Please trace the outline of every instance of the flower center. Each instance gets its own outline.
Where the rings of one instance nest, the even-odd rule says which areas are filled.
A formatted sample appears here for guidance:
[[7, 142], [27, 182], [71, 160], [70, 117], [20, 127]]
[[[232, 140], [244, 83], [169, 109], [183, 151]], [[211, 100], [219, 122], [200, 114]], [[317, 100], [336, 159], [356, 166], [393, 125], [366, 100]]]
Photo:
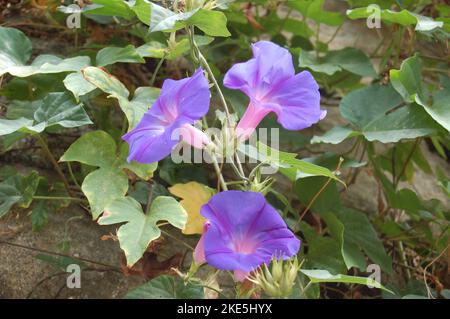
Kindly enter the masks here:
[[240, 240], [236, 240], [233, 244], [233, 249], [236, 253], [247, 254], [251, 254], [255, 252], [257, 246], [255, 242], [247, 238], [244, 238]]

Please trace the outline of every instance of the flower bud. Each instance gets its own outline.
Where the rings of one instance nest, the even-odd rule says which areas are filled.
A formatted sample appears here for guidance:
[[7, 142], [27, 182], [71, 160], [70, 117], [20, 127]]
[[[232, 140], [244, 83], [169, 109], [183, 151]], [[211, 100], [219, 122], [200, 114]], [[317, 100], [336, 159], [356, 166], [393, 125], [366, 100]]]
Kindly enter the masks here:
[[272, 262], [271, 269], [265, 263], [249, 280], [258, 285], [270, 298], [286, 298], [290, 296], [296, 279], [299, 268], [298, 260], [295, 256], [293, 259], [285, 260], [281, 260], [273, 259]]

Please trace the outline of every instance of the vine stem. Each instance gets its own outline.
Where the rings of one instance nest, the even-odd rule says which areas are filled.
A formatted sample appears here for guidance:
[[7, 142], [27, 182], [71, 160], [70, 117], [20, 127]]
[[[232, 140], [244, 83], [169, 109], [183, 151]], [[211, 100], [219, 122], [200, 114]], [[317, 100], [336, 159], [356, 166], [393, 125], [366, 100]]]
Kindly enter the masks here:
[[224, 191], [227, 191], [228, 189], [226, 182], [223, 176], [220, 168], [216, 157], [213, 152], [209, 152], [212, 162], [214, 168], [217, 176], [218, 176], [219, 180], [221, 186]]
[[393, 187], [394, 185], [394, 189], [397, 189], [399, 183], [406, 170], [408, 165], [421, 141], [421, 138], [417, 138], [409, 154], [408, 155], [406, 160], [400, 172], [396, 177], [394, 180]]
[[[320, 189], [314, 196], [310, 201], [309, 203], [300, 216], [295, 226], [294, 231], [296, 230], [299, 224], [303, 218], [310, 209], [314, 203], [320, 195], [328, 185], [331, 181], [334, 178], [330, 177], [329, 177], [322, 187]], [[339, 162], [335, 171], [335, 172], [339, 171], [340, 168], [343, 162], [343, 161], [342, 157], [339, 161]]]
[[196, 57], [199, 61], [201, 65], [205, 68], [213, 83], [216, 88], [218, 94], [222, 105], [223, 105], [228, 123], [230, 122], [230, 114], [228, 106], [225, 98], [216, 78], [215, 77], [206, 59], [203, 55], [195, 41], [193, 34], [194, 34], [192, 28], [188, 29], [188, 31], [190, 34], [189, 38], [192, 46], [195, 51]]
[[[210, 150], [206, 149], [208, 152], [211, 158], [216, 174], [217, 175], [221, 186], [224, 191], [228, 190], [227, 184], [223, 176], [217, 160], [217, 158], [214, 154], [213, 150]], [[202, 120], [203, 125], [207, 130], [209, 126], [205, 117], [203, 117]]]
[[153, 87], [156, 80], [156, 77], [159, 72], [159, 71], [162, 66], [164, 61], [165, 61], [165, 56], [163, 56], [158, 63], [153, 73], [152, 77], [150, 81], [150, 86], [152, 86]]
[[69, 183], [57, 162], [55, 158], [48, 147], [48, 146], [45, 140], [38, 134], [37, 133], [36, 137], [44, 152], [51, 162], [62, 181], [67, 192], [71, 197], [73, 196]]

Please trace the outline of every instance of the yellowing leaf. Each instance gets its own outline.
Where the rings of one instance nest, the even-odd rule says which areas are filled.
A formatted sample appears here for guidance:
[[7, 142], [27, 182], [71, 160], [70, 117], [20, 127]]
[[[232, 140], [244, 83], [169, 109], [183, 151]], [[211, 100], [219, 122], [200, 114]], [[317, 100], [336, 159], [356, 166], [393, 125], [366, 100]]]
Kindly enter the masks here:
[[196, 182], [190, 182], [182, 184], [177, 184], [169, 188], [170, 193], [183, 199], [179, 202], [187, 212], [188, 218], [185, 228], [181, 231], [185, 234], [202, 234], [203, 230], [203, 225], [205, 221], [204, 217], [200, 215], [200, 209], [209, 199], [214, 193], [214, 190], [206, 186]]

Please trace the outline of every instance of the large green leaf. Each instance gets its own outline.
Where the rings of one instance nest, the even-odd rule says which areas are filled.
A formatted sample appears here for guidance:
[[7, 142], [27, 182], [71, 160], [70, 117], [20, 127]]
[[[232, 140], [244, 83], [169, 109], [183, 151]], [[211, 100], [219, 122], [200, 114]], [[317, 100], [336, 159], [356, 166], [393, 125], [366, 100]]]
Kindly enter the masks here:
[[113, 201], [125, 195], [128, 189], [128, 178], [121, 170], [115, 167], [102, 167], [90, 173], [86, 176], [81, 187], [83, 192], [87, 198], [89, 202], [93, 219], [98, 218], [108, 204]]
[[322, 191], [319, 196], [315, 197], [325, 184], [329, 178], [326, 177], [317, 176], [313, 177], [302, 178], [295, 183], [295, 191], [301, 203], [305, 206], [306, 208], [315, 196], [314, 204], [311, 207], [312, 210], [318, 213], [326, 213], [330, 211], [340, 210], [339, 209], [341, 205], [339, 193], [335, 182], [333, 181], [329, 183]]
[[332, 237], [319, 235], [310, 225], [304, 222], [300, 222], [299, 228], [304, 238], [308, 245], [308, 248], [306, 256], [306, 267], [325, 269], [336, 274], [346, 271], [346, 266], [341, 255], [339, 242]]
[[315, 72], [324, 73], [331, 76], [337, 72], [345, 70], [357, 75], [365, 77], [376, 77], [377, 75], [370, 60], [363, 51], [353, 48], [346, 48], [338, 51], [330, 51], [323, 57], [316, 57], [315, 53], [308, 52], [304, 50], [300, 50], [299, 61], [299, 66], [303, 68], [308, 68]]
[[141, 204], [131, 197], [120, 198], [108, 204], [103, 215], [97, 222], [101, 225], [108, 225], [120, 223], [127, 223], [120, 227], [117, 233], [121, 248], [125, 253], [127, 260], [127, 265], [131, 268], [143, 255], [150, 243], [161, 236], [161, 232], [157, 224], [160, 221], [167, 221], [176, 228], [183, 229], [187, 220], [187, 213], [179, 203], [174, 198], [166, 196], [159, 196], [152, 201], [150, 212], [146, 215], [142, 210]]
[[84, 77], [91, 83], [101, 90], [110, 95], [107, 97], [112, 97], [117, 99], [122, 110], [125, 114], [129, 123], [129, 130], [136, 126], [141, 119], [143, 115], [151, 106], [156, 100], [159, 95], [160, 89], [149, 87], [144, 87], [138, 88], [135, 92], [132, 100], [130, 102], [129, 97], [130, 93], [126, 87], [116, 78], [102, 69], [95, 67], [90, 67], [83, 70]]
[[436, 91], [433, 95], [432, 102], [428, 98], [423, 85], [421, 72], [422, 70], [422, 62], [419, 56], [416, 55], [403, 61], [400, 70], [392, 69], [390, 72], [391, 82], [393, 86], [406, 102], [412, 103], [414, 102], [422, 106], [431, 117], [448, 131], [450, 131], [450, 108], [448, 103], [450, 95], [450, 87], [446, 86], [441, 90]]
[[340, 13], [328, 11], [324, 10], [323, 7], [325, 0], [298, 0], [294, 1], [288, 1], [287, 5], [299, 11], [303, 16], [314, 20], [319, 23], [323, 23], [328, 25], [335, 26], [341, 25], [344, 21], [344, 17]]
[[231, 35], [226, 26], [227, 20], [225, 15], [219, 11], [201, 9], [197, 9], [187, 12], [179, 13], [175, 13], [170, 10], [158, 5], [151, 3], [151, 19], [150, 30], [151, 32], [162, 31], [168, 31], [173, 32], [186, 26], [193, 25], [197, 27], [207, 35], [212, 36], [216, 36], [227, 37]]
[[19, 65], [24, 65], [29, 59], [31, 55], [32, 49], [32, 45], [30, 40], [20, 30], [12, 28], [0, 27], [0, 76], [7, 72], [6, 70], [11, 67]]
[[144, 63], [145, 61], [137, 51], [133, 45], [129, 45], [125, 47], [107, 47], [100, 50], [97, 54], [96, 58], [96, 62], [97, 66], [102, 67], [113, 64], [118, 62], [127, 63]]
[[196, 286], [190, 283], [186, 284], [179, 278], [165, 275], [153, 279], [139, 287], [129, 292], [125, 297], [127, 299], [204, 299], [204, 294], [202, 286]]
[[378, 282], [371, 278], [343, 275], [341, 274], [337, 275], [333, 275], [326, 270], [313, 270], [301, 269], [300, 271], [307, 276], [311, 281], [313, 283], [330, 282], [335, 283], [358, 284], [375, 287], [384, 290], [393, 294], [393, 292], [386, 288]]
[[20, 64], [12, 65], [2, 70], [0, 68], [0, 75], [8, 73], [14, 76], [21, 77], [28, 77], [37, 74], [47, 74], [67, 72], [77, 72], [91, 64], [90, 58], [87, 56], [79, 56], [71, 58], [62, 59], [56, 56], [52, 55], [40, 55], [29, 65], [22, 65]]
[[82, 73], [85, 79], [92, 84], [109, 95], [108, 97], [113, 97], [119, 100], [119, 102], [123, 99], [128, 100], [129, 92], [123, 83], [121, 83], [118, 79], [101, 68], [95, 67], [87, 67], [82, 70]]
[[358, 266], [363, 271], [365, 270], [359, 261], [358, 253], [354, 251], [356, 247], [365, 252], [370, 259], [381, 267], [386, 273], [392, 273], [392, 261], [390, 256], [386, 252], [381, 241], [367, 216], [364, 213], [346, 208], [341, 210], [337, 216], [338, 220], [342, 223], [344, 232], [343, 253], [344, 260], [349, 268], [352, 266]]
[[113, 138], [107, 133], [103, 131], [94, 131], [83, 135], [73, 143], [60, 159], [60, 161], [75, 161], [93, 166], [104, 167], [113, 166], [116, 158], [116, 144]]
[[[414, 13], [409, 11], [405, 9], [400, 11], [393, 11], [389, 9], [382, 9], [380, 13], [381, 20], [386, 22], [395, 23], [404, 26], [415, 25], [415, 31], [431, 31], [437, 28], [443, 28], [443, 22], [439, 21], [435, 21], [431, 18]], [[365, 19], [374, 14], [374, 11], [366, 7], [362, 8], [347, 10], [347, 16], [351, 19]]]
[[414, 138], [431, 134], [436, 131], [437, 126], [434, 122], [423, 110], [419, 105], [414, 104], [408, 105], [404, 105], [402, 98], [390, 85], [384, 85], [377, 84], [351, 92], [341, 100], [340, 110], [343, 117], [356, 126], [359, 132], [364, 135], [367, 140], [372, 141], [376, 140], [384, 143], [397, 142], [402, 139], [407, 138]]
[[140, 21], [149, 26], [150, 25], [151, 17], [151, 6], [150, 1], [146, 0], [136, 0], [132, 6], [131, 5], [131, 9], [136, 15]]
[[109, 203], [124, 196], [128, 189], [128, 178], [123, 169], [125, 168], [132, 171], [141, 178], [146, 179], [150, 178], [157, 167], [157, 163], [149, 164], [141, 164], [134, 161], [127, 163], [126, 158], [128, 147], [123, 142], [118, 148], [112, 137], [104, 131], [93, 131], [85, 134], [73, 143], [60, 159], [60, 161], [76, 161], [100, 168], [88, 174], [85, 178], [82, 185], [82, 189], [90, 204], [93, 219], [97, 219], [101, 214]]
[[132, 19], [135, 15], [131, 9], [127, 1], [119, 0], [93, 0], [91, 2], [96, 5], [86, 8], [88, 9], [83, 11], [86, 13], [98, 15], [113, 16], [122, 17], [126, 19]]
[[310, 141], [312, 144], [317, 143], [323, 143], [338, 144], [348, 138], [358, 136], [361, 134], [357, 132], [350, 128], [340, 126], [336, 126], [322, 136], [314, 136]]
[[43, 131], [48, 127], [58, 125], [68, 128], [77, 127], [90, 124], [92, 123], [81, 104], [75, 104], [69, 94], [60, 92], [61, 93], [51, 93], [49, 94], [41, 100], [35, 102], [37, 108], [34, 112], [33, 119], [29, 119], [23, 117], [16, 119], [9, 120], [5, 119], [0, 119], [0, 135], [10, 134], [19, 130], [27, 132], [28, 131], [39, 133]]

